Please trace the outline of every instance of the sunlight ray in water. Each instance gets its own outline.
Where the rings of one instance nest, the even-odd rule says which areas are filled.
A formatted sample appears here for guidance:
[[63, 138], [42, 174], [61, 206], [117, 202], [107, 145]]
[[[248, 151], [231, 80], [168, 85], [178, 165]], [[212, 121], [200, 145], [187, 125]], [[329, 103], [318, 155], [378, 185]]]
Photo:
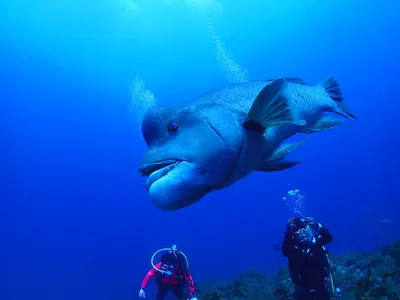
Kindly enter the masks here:
[[200, 10], [207, 13], [208, 12], [221, 12], [222, 10], [222, 6], [218, 0], [166, 0], [164, 1], [168, 4], [182, 3], [182, 2], [187, 4], [188, 5], [195, 7]]
[[135, 0], [120, 0], [120, 4], [126, 9], [130, 12], [137, 12], [139, 11], [139, 7], [137, 1]]

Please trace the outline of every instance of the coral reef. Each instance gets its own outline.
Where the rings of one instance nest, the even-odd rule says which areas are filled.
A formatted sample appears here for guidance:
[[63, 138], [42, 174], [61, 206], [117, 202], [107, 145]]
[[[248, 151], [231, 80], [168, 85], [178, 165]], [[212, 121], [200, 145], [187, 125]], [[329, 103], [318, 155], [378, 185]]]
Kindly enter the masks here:
[[[382, 247], [375, 252], [353, 253], [349, 253], [342, 255], [330, 254], [331, 264], [331, 270], [334, 280], [335, 289], [339, 288], [338, 292], [334, 292], [335, 299], [348, 300], [400, 300], [400, 240], [391, 245]], [[273, 299], [288, 300], [293, 298], [294, 287], [290, 279], [288, 269], [284, 268], [275, 274], [263, 274], [256, 271], [245, 273], [234, 279], [230, 280], [217, 280], [201, 283], [198, 285], [198, 298], [202, 300], [238, 300], [245, 299], [250, 300]]]

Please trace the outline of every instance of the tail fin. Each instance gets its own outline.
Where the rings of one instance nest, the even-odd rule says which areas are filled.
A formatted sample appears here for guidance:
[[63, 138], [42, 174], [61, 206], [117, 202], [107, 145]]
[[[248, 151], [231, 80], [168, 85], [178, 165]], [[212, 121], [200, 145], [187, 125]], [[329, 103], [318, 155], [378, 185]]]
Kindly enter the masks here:
[[341, 88], [339, 84], [337, 79], [334, 77], [329, 77], [320, 83], [320, 84], [326, 91], [330, 97], [335, 103], [335, 105], [332, 111], [340, 115], [349, 119], [356, 119], [356, 117], [347, 107], [344, 102], [344, 97], [342, 93]]

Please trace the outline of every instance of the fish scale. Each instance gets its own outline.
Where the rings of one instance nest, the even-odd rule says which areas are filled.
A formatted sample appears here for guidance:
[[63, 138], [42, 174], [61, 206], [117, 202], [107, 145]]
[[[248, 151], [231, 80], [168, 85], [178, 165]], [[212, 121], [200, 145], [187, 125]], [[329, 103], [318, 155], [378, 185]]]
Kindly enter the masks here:
[[195, 101], [199, 103], [204, 102], [208, 102], [225, 106], [234, 110], [238, 110], [243, 112], [248, 113], [252, 105], [254, 100], [263, 88], [271, 82], [263, 82], [258, 82], [234, 83], [227, 87], [217, 90], [211, 92], [207, 94], [201, 96]]
[[[231, 109], [240, 111], [246, 114], [249, 112], [254, 100], [263, 88], [273, 81], [251, 81], [253, 82], [235, 83], [221, 89], [210, 92], [201, 96], [195, 101], [197, 102], [212, 103], [222, 105]], [[321, 86], [309, 86], [288, 82], [287, 87], [287, 91], [292, 99], [297, 112], [301, 118], [307, 118], [311, 112], [312, 113], [322, 112], [322, 110], [327, 109], [331, 106], [333, 101], [324, 90]]]
[[292, 97], [293, 101], [296, 105], [296, 108], [299, 114], [303, 117], [307, 117], [311, 113], [315, 113], [319, 110], [327, 109], [333, 101], [326, 92], [321, 92], [319, 86], [307, 86], [289, 83], [288, 86], [288, 91]]

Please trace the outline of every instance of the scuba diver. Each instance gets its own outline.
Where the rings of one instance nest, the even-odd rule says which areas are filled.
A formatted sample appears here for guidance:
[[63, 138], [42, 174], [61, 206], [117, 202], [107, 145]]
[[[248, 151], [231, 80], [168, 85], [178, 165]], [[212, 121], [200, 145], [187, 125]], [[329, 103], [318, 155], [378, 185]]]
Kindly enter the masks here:
[[[170, 290], [179, 299], [186, 299], [185, 286], [186, 282], [187, 290], [190, 300], [196, 300], [194, 282], [192, 277], [188, 269], [188, 261], [186, 255], [182, 252], [177, 250], [177, 248], [174, 244], [171, 248], [164, 248], [159, 250], [154, 253], [151, 259], [151, 263], [153, 267], [145, 276], [140, 286], [139, 297], [141, 298], [145, 298], [145, 289], [149, 281], [154, 277], [156, 277], [157, 290], [156, 295], [156, 300], [163, 300]], [[154, 258], [158, 253], [163, 251], [167, 251], [162, 256], [160, 260], [157, 264], [154, 264]]]
[[[324, 246], [332, 241], [332, 235], [324, 226], [310, 217], [299, 216], [291, 218], [288, 220], [284, 238], [282, 245], [282, 254], [288, 258], [288, 263], [291, 279], [295, 286], [295, 300], [325, 300], [332, 299], [334, 291], [334, 284], [330, 269], [330, 263], [327, 251]], [[332, 294], [326, 284], [326, 282], [329, 277], [332, 287]]]

